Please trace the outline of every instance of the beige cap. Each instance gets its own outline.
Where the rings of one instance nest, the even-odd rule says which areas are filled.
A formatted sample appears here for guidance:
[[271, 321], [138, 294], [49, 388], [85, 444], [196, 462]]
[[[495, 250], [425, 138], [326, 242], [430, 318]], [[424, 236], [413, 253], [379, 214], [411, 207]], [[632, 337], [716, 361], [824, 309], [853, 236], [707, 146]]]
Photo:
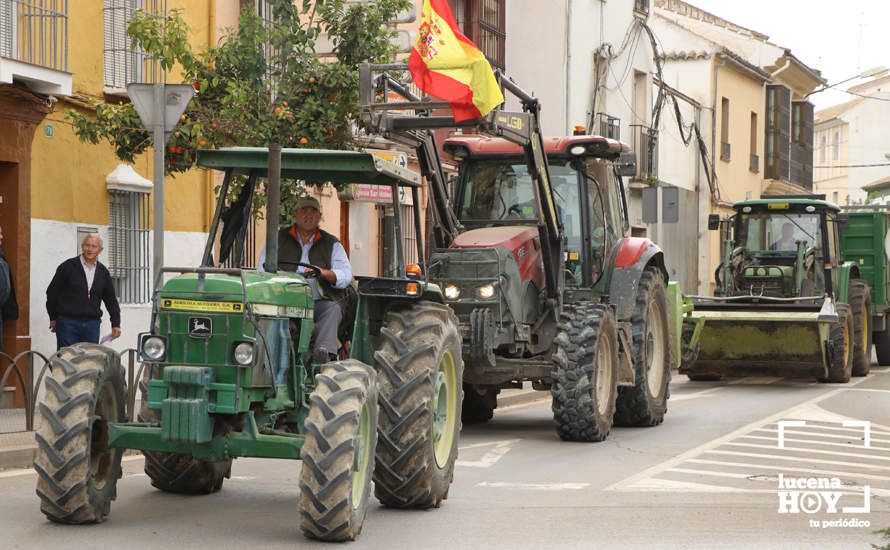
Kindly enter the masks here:
[[315, 209], [320, 212], [320, 206], [319, 202], [315, 197], [309, 196], [304, 196], [297, 199], [294, 206], [294, 210], [306, 207], [311, 207]]

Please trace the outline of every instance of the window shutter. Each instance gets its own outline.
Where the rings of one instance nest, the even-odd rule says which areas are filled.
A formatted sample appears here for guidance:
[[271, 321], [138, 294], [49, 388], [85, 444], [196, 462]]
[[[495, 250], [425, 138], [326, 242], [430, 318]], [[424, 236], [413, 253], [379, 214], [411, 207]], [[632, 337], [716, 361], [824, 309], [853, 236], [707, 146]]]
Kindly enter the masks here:
[[0, 56], [5, 57], [15, 57], [14, 46], [14, 38], [16, 31], [17, 20], [13, 17], [14, 9], [14, 4], [11, 2], [0, 2]]

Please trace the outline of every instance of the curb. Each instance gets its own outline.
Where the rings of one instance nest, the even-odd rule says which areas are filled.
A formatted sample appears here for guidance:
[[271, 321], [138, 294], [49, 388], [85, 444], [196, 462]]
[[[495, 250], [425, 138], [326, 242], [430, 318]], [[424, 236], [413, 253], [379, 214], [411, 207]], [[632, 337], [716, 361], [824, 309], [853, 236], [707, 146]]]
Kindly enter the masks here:
[[37, 445], [25, 445], [23, 446], [17, 446], [0, 449], [0, 470], [30, 468], [32, 467]]
[[507, 395], [502, 394], [498, 396], [497, 403], [497, 408], [499, 409], [512, 406], [530, 403], [537, 401], [542, 401], [550, 398], [550, 391], [540, 391], [532, 389], [523, 389], [521, 390], [513, 390]]

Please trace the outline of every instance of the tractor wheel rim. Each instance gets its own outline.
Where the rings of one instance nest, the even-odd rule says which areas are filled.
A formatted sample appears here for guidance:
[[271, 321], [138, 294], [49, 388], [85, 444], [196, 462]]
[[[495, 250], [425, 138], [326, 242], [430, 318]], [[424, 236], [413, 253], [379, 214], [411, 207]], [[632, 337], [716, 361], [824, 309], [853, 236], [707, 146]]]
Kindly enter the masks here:
[[610, 339], [605, 334], [601, 334], [598, 348], [596, 354], [596, 379], [595, 383], [596, 401], [596, 407], [597, 411], [600, 416], [607, 414], [610, 406], [609, 402], [613, 385], [613, 366], [611, 363], [613, 355], [612, 344]]
[[663, 323], [663, 313], [660, 303], [652, 302], [647, 312], [646, 326], [645, 349], [647, 365], [647, 383], [650, 395], [658, 396], [663, 385], [665, 356], [664, 350], [665, 344], [665, 333]]
[[368, 481], [368, 474], [370, 459], [372, 432], [372, 426], [370, 408], [370, 403], [365, 402], [362, 408], [359, 421], [358, 432], [356, 435], [352, 477], [352, 508], [357, 509], [361, 505]]
[[458, 405], [457, 376], [457, 370], [454, 358], [450, 351], [445, 351], [439, 365], [434, 386], [433, 401], [433, 448], [437, 465], [440, 469], [446, 467], [449, 461], [456, 435], [457, 409]]
[[843, 340], [844, 349], [843, 360], [843, 365], [845, 366], [849, 364], [851, 350], [850, 349], [851, 336], [850, 334], [849, 323], [844, 323]]
[[118, 405], [116, 393], [110, 382], [106, 382], [101, 388], [93, 412], [94, 418], [91, 424], [90, 445], [90, 475], [94, 486], [99, 489], [103, 488], [110, 479], [113, 462], [112, 458], [115, 451], [108, 446], [108, 423], [118, 421], [117, 415]]

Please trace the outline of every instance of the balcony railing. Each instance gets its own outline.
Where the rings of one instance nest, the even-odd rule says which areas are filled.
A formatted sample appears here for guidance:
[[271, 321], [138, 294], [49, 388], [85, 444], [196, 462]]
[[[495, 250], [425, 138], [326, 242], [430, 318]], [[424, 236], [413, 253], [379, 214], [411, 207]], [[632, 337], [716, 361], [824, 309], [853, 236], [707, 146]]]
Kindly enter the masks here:
[[644, 15], [648, 15], [650, 10], [650, 0], [634, 0], [634, 11], [640, 14]]
[[68, 63], [68, 0], [0, 0], [0, 57], [6, 58], [59, 71], [67, 71]]
[[604, 137], [620, 141], [620, 119], [609, 115], [605, 113], [596, 113], [595, 122], [593, 131]]
[[644, 181], [650, 181], [657, 177], [658, 171], [658, 139], [657, 130], [641, 125], [631, 125], [633, 137], [633, 143], [637, 158], [637, 174], [636, 179]]

